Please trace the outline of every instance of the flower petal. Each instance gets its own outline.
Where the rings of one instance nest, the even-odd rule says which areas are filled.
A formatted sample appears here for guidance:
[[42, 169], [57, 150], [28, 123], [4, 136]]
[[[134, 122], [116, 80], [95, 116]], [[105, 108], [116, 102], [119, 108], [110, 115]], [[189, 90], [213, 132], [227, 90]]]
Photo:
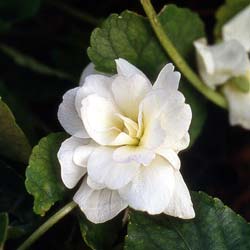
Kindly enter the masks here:
[[116, 114], [123, 122], [126, 129], [127, 129], [128, 135], [132, 137], [136, 137], [138, 129], [138, 127], [137, 123], [132, 120], [131, 119], [120, 114]]
[[124, 163], [128, 163], [132, 161], [134, 161], [140, 164], [146, 165], [150, 164], [155, 157], [155, 153], [152, 151], [147, 149], [140, 146], [123, 146], [116, 149], [115, 150], [113, 154], [113, 157], [114, 161]]
[[222, 35], [224, 40], [229, 41], [227, 40], [232, 40], [234, 39], [240, 42], [249, 53], [250, 49], [250, 31], [249, 27], [250, 19], [250, 5], [241, 11], [224, 25], [222, 29]]
[[166, 90], [169, 91], [177, 90], [179, 85], [180, 78], [181, 76], [179, 72], [174, 72], [174, 67], [172, 63], [167, 63], [160, 72], [153, 86], [153, 89], [162, 88], [168, 89]]
[[250, 92], [246, 93], [244, 93], [240, 91], [234, 87], [229, 85], [225, 85], [222, 89], [222, 91], [226, 97], [228, 101], [229, 107], [229, 112], [230, 124], [233, 125], [239, 125], [246, 129], [250, 129]]
[[165, 131], [162, 127], [161, 124], [161, 120], [156, 118], [147, 123], [145, 121], [144, 125], [144, 129], [142, 139], [141, 137], [140, 143], [139, 145], [148, 149], [155, 149], [159, 147], [164, 141], [166, 136], [166, 132]]
[[116, 107], [113, 102], [109, 99], [104, 98], [94, 94], [85, 98], [82, 102], [81, 114], [83, 122], [89, 135], [98, 143], [102, 145], [106, 145], [112, 142], [120, 133], [123, 126], [123, 122], [114, 113], [119, 113]]
[[74, 163], [73, 161], [73, 157], [75, 149], [80, 146], [84, 144], [86, 144], [90, 141], [87, 139], [82, 139], [74, 137], [70, 137], [63, 142], [57, 154], [59, 162], [61, 166], [61, 177], [65, 186], [69, 188], [73, 188], [87, 171], [87, 169], [79, 166]]
[[165, 158], [172, 166], [173, 167], [177, 170], [179, 170], [181, 165], [180, 159], [177, 154], [174, 150], [167, 148], [161, 147], [157, 149], [156, 152], [158, 154]]
[[94, 223], [102, 223], [112, 219], [120, 212], [128, 206], [120, 197], [117, 191], [106, 189], [96, 190], [92, 189], [88, 186], [86, 182], [86, 177], [80, 188], [75, 195], [73, 199], [78, 204], [80, 208], [89, 220]]
[[[164, 130], [165, 134], [163, 138], [164, 138], [163, 146], [167, 148], [176, 148], [184, 136], [188, 131], [191, 122], [192, 114], [190, 106], [184, 103], [185, 99], [183, 95], [178, 91], [173, 91], [169, 96], [164, 89], [157, 89], [148, 94], [146, 98], [141, 102], [142, 107], [144, 130], [144, 136], [148, 136], [146, 132], [148, 126], [154, 128], [151, 124], [156, 122], [160, 123], [159, 127]], [[143, 142], [143, 138], [140, 140]], [[150, 135], [151, 132], [147, 133]], [[157, 129], [154, 130], [157, 132]], [[157, 128], [157, 126], [154, 127]]]
[[245, 75], [246, 72], [249, 67], [249, 61], [248, 56], [244, 48], [240, 43], [235, 40], [226, 41], [212, 46], [208, 46], [205, 39], [200, 39], [194, 42], [196, 50], [197, 60], [199, 72], [203, 80], [206, 85], [213, 89], [218, 85], [220, 85], [224, 83], [231, 78], [235, 76]]
[[123, 77], [128, 77], [128, 78], [134, 75], [140, 75], [144, 78], [150, 83], [150, 81], [149, 81], [144, 73], [126, 60], [121, 58], [115, 60], [118, 75], [125, 76]]
[[88, 96], [88, 95], [95, 94], [108, 99], [112, 99], [111, 87], [112, 81], [113, 78], [102, 75], [91, 75], [87, 76], [82, 84], [84, 85], [78, 89], [75, 99], [75, 105], [78, 113], [81, 118], [81, 112], [80, 110], [82, 106], [82, 100]]
[[128, 185], [119, 190], [119, 193], [124, 200], [128, 202], [129, 206], [137, 210], [146, 211], [150, 214], [158, 214], [164, 211], [168, 204], [172, 195], [174, 188], [175, 183], [174, 180], [174, 170], [167, 161], [160, 157], [156, 157], [154, 161], [148, 166], [144, 166], [140, 167], [140, 171]]
[[106, 188], [105, 187], [105, 185], [104, 184], [100, 184], [96, 182], [93, 181], [90, 177], [91, 176], [87, 176], [87, 182], [88, 186], [92, 189], [98, 190]]
[[75, 105], [75, 99], [77, 92], [80, 88], [78, 87], [68, 91], [64, 94], [62, 103], [59, 106], [58, 115], [58, 119], [63, 128], [71, 135], [81, 138], [89, 138], [89, 136], [86, 131], [82, 122], [77, 112]]
[[189, 146], [190, 142], [190, 136], [188, 132], [182, 137], [182, 138], [175, 143], [174, 147], [172, 147], [173, 150], [178, 153], [180, 151], [185, 149]]
[[195, 217], [195, 213], [193, 207], [193, 206], [189, 192], [189, 191], [184, 181], [180, 172], [179, 171], [175, 171], [175, 188], [170, 201], [167, 207], [164, 212], [165, 214], [184, 219], [191, 219]]
[[128, 117], [137, 122], [139, 105], [141, 101], [145, 96], [152, 88], [152, 87], [149, 81], [145, 78], [138, 74], [128, 77], [120, 76], [118, 75], [114, 80], [112, 84], [112, 90], [116, 104], [117, 104], [122, 112], [122, 114]]
[[76, 148], [73, 155], [73, 160], [76, 165], [83, 167], [87, 167], [87, 162], [90, 155], [93, 151], [98, 145], [92, 139], [88, 144], [84, 145], [82, 145]]
[[137, 174], [139, 168], [139, 164], [135, 162], [123, 163], [115, 162], [113, 159], [113, 155], [114, 149], [110, 147], [97, 147], [94, 151], [90, 156], [88, 162], [87, 168], [88, 174], [93, 181], [102, 184], [111, 189], [118, 189], [124, 186], [131, 181], [133, 177]]
[[88, 76], [94, 74], [98, 74], [98, 73], [95, 69], [95, 67], [93, 63], [89, 63], [84, 69], [82, 73], [80, 78], [80, 82], [79, 85], [82, 86], [84, 85], [85, 79]]

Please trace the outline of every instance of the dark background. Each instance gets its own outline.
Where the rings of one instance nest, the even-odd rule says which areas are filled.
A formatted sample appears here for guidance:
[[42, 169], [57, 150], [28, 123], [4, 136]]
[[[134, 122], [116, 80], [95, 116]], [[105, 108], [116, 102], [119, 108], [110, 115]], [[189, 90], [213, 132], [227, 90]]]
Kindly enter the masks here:
[[[71, 75], [74, 81], [70, 81], [40, 74], [18, 65], [4, 53], [0, 52], [0, 93], [12, 109], [19, 123], [28, 136], [31, 142], [35, 145], [39, 139], [49, 133], [62, 130], [57, 120], [57, 110], [63, 94], [67, 90], [77, 85], [80, 74], [89, 61], [86, 52], [89, 42], [91, 31], [104, 19], [112, 13], [119, 13], [126, 9], [145, 15], [139, 1], [123, 1], [113, 0], [99, 1], [95, 0], [87, 1], [80, 0], [64, 1], [43, 0], [37, 15], [28, 19], [14, 22], [10, 30], [0, 33], [0, 42], [8, 45], [50, 67], [58, 69]], [[207, 103], [208, 114], [203, 131], [201, 135], [190, 150], [182, 153], [182, 172], [189, 188], [193, 190], [202, 190], [213, 196], [220, 198], [224, 203], [250, 221], [250, 132], [237, 127], [230, 127], [228, 123], [228, 115], [226, 111], [222, 110], [210, 103]], [[214, 14], [217, 9], [224, 1], [195, 0], [183, 1], [152, 1], [158, 12], [166, 3], [173, 3], [182, 7], [187, 7], [198, 13], [205, 23], [209, 40], [213, 42], [213, 29], [215, 21]], [[33, 249], [59, 249], [55, 238], [68, 236], [68, 232], [64, 227], [72, 218], [68, 217], [38, 241]], [[86, 13], [92, 17], [89, 21], [71, 14], [64, 4], [82, 13]], [[70, 242], [79, 240], [79, 236], [72, 236]], [[78, 230], [76, 224], [72, 230], [71, 234]], [[61, 230], [59, 237], [57, 228]]]

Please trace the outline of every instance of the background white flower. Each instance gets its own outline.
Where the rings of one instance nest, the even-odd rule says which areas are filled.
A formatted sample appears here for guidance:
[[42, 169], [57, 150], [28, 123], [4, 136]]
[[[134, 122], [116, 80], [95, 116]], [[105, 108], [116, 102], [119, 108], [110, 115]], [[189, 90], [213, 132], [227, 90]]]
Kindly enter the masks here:
[[185, 98], [178, 90], [180, 74], [175, 72], [172, 64], [167, 64], [160, 73], [153, 87], [147, 77], [138, 69], [123, 59], [116, 60], [117, 74], [111, 77], [99, 74], [92, 74], [86, 77], [82, 86], [68, 91], [64, 96], [58, 112], [59, 121], [68, 133], [73, 136], [63, 142], [58, 153], [58, 158], [61, 165], [61, 174], [64, 184], [69, 188], [73, 188], [84, 175], [81, 186], [75, 195], [74, 200], [85, 214], [89, 220], [95, 223], [104, 222], [114, 217], [127, 206], [153, 214], [165, 213], [177, 217], [188, 219], [195, 216], [189, 192], [180, 173], [180, 160], [177, 153], [189, 146], [189, 136], [188, 131], [192, 116], [190, 106], [185, 103]]
[[223, 26], [222, 31], [223, 40], [227, 41], [230, 40], [234, 39], [241, 43], [247, 52], [250, 52], [250, 31], [249, 27], [250, 21], [250, 4], [249, 6], [245, 8], [236, 15]]
[[250, 32], [249, 28], [250, 18], [250, 5], [244, 9], [223, 26], [222, 30], [222, 34], [224, 41], [214, 45], [207, 45], [207, 42], [205, 38], [198, 39], [194, 44], [196, 50], [196, 54], [199, 73], [202, 79], [206, 85], [213, 89], [222, 84], [221, 90], [227, 99], [229, 107], [229, 120], [231, 125], [239, 125], [246, 129], [250, 129], [250, 94], [249, 90], [250, 82], [250, 61], [248, 53], [250, 50]]
[[215, 89], [217, 86], [225, 84], [226, 81], [233, 77], [238, 76], [242, 76], [246, 75], [250, 68], [250, 63], [248, 55], [243, 46], [239, 42], [235, 40], [231, 40], [213, 45], [208, 45], [206, 38], [202, 38], [195, 41], [194, 44], [196, 51], [196, 55], [199, 73], [202, 79], [206, 85], [213, 89]]

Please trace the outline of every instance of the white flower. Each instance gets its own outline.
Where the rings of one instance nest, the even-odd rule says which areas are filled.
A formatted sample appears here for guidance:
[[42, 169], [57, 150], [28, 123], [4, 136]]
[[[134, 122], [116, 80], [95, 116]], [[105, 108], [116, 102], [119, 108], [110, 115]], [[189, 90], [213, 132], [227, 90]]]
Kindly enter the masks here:
[[243, 92], [237, 86], [239, 80], [244, 78], [244, 82], [240, 82], [240, 84], [250, 84], [250, 62], [249, 57], [244, 47], [236, 40], [230, 40], [211, 46], [207, 45], [206, 39], [202, 38], [194, 42], [199, 73], [202, 79], [206, 85], [213, 89], [220, 85], [222, 85], [221, 89], [227, 99], [229, 106], [229, 120], [231, 125], [240, 125], [246, 129], [250, 129], [250, 92]]
[[109, 77], [99, 74], [92, 74], [86, 77], [83, 85], [67, 92], [64, 96], [58, 112], [59, 121], [67, 132], [73, 136], [63, 142], [57, 156], [61, 166], [61, 174], [64, 184], [69, 188], [74, 188], [83, 176], [82, 184], [73, 198], [90, 221], [97, 223], [101, 223], [111, 219], [127, 206], [153, 214], [163, 213], [178, 217], [187, 219], [195, 216], [189, 192], [180, 173], [180, 160], [177, 153], [189, 146], [189, 136], [188, 131], [192, 116], [190, 106], [185, 103], [185, 98], [178, 90], [180, 74], [174, 71], [173, 64], [167, 64], [160, 73], [153, 87], [147, 77], [138, 69], [123, 59], [116, 60], [117, 74]]
[[249, 6], [245, 8], [236, 15], [223, 26], [222, 31], [223, 40], [227, 41], [230, 40], [235, 39], [242, 44], [246, 51], [250, 52], [250, 30], [249, 26], [250, 22], [250, 4]]
[[229, 104], [230, 116], [230, 124], [233, 125], [240, 125], [244, 128], [246, 129], [250, 129], [250, 92], [245, 93], [240, 91], [235, 87], [230, 85], [225, 85], [222, 90], [227, 99]]
[[202, 79], [206, 85], [213, 89], [218, 85], [222, 85], [228, 80], [233, 77], [245, 75], [250, 68], [250, 64], [248, 56], [243, 46], [239, 42], [235, 40], [231, 40], [214, 45], [207, 45], [207, 42], [205, 38], [200, 39], [195, 41], [194, 44], [196, 50], [196, 54], [198, 67], [199, 72]]

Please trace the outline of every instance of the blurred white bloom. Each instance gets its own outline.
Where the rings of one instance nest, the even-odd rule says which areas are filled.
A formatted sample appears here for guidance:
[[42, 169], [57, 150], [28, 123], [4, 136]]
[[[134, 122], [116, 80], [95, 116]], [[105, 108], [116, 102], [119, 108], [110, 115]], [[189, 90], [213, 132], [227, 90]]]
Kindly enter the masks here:
[[177, 153], [189, 146], [189, 136], [188, 131], [192, 116], [190, 106], [185, 103], [185, 98], [178, 90], [180, 74], [175, 72], [172, 64], [167, 64], [160, 73], [153, 87], [147, 77], [138, 69], [123, 59], [116, 60], [117, 74], [109, 77], [101, 74], [92, 74], [81, 80], [84, 84], [67, 92], [64, 96], [58, 112], [59, 121], [67, 132], [73, 136], [63, 142], [57, 156], [61, 166], [61, 174], [64, 184], [69, 188], [74, 188], [83, 176], [82, 184], [73, 198], [90, 221], [97, 223], [101, 223], [111, 219], [127, 206], [153, 214], [165, 213], [174, 216], [187, 219], [195, 216], [189, 192], [180, 173], [180, 160]]
[[230, 124], [233, 125], [240, 125], [244, 128], [246, 129], [250, 129], [250, 92], [245, 93], [240, 91], [234, 86], [229, 85], [225, 85], [222, 90], [227, 99], [229, 104], [230, 117]]
[[234, 39], [241, 43], [243, 47], [244, 47], [246, 51], [250, 52], [250, 27], [249, 29], [250, 21], [250, 5], [241, 11], [230, 20], [223, 26], [222, 31], [223, 40], [227, 41], [230, 40]]
[[[194, 42], [199, 73], [202, 79], [206, 85], [213, 89], [220, 85], [222, 85], [221, 89], [227, 99], [229, 107], [229, 120], [231, 125], [240, 125], [246, 129], [250, 129], [250, 94], [249, 90], [250, 80], [250, 62], [249, 57], [243, 45], [236, 40], [228, 40], [215, 45], [207, 45], [206, 39], [202, 38]], [[248, 90], [241, 90], [246, 89]]]
[[206, 85], [213, 89], [217, 86], [223, 84], [232, 77], [246, 75], [246, 74], [250, 67], [250, 62], [247, 54], [244, 48], [240, 43], [235, 40], [232, 40], [213, 45], [207, 45], [207, 42], [205, 38], [202, 38], [194, 42], [194, 45], [196, 50], [196, 54], [199, 73], [202, 79]]

